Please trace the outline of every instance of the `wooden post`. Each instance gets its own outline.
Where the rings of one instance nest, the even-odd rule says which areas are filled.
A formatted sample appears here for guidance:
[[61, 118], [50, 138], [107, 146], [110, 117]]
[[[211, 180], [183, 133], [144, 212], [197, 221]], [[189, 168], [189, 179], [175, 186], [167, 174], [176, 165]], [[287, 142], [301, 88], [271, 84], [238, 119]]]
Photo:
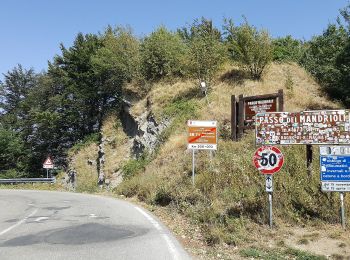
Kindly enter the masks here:
[[306, 146], [306, 159], [307, 173], [310, 178], [312, 174], [312, 168], [313, 152], [312, 145], [308, 144]]
[[236, 141], [237, 139], [237, 122], [236, 105], [236, 100], [235, 95], [231, 95], [231, 137], [232, 141]]
[[239, 100], [238, 117], [238, 133], [237, 135], [238, 139], [242, 138], [244, 129], [244, 99], [242, 94], [240, 95], [239, 96]]
[[281, 90], [278, 90], [278, 110], [279, 112], [283, 112], [284, 110], [284, 100], [283, 93], [283, 89], [279, 89]]

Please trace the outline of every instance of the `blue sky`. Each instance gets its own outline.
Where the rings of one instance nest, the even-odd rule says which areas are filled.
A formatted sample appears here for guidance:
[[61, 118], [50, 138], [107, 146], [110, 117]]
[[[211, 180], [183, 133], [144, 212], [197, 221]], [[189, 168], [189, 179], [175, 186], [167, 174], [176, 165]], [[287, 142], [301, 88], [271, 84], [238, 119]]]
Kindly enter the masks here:
[[334, 21], [339, 14], [339, 10], [347, 5], [348, 0], [218, 0], [214, 1], [200, 0], [174, 0], [170, 1], [164, 0], [127, 0], [121, 1], [113, 0], [63, 0], [57, 1], [51, 0], [0, 0], [0, 80], [3, 79], [2, 75], [20, 63], [26, 68], [33, 67], [37, 73], [46, 69], [48, 60], [52, 60], [55, 54], [60, 54], [59, 44], [63, 43], [66, 47], [70, 46], [78, 32], [89, 33], [96, 33], [104, 30], [108, 24], [113, 25], [130, 25], [136, 34], [141, 37], [148, 34], [160, 25], [164, 25], [170, 29], [175, 29], [191, 23], [194, 19], [202, 16], [212, 19], [217, 27], [222, 27], [223, 16], [231, 18], [238, 24], [242, 21], [242, 15], [246, 16], [249, 22], [259, 28], [267, 28], [273, 37], [291, 35], [296, 38], [303, 39], [309, 39], [314, 35], [320, 34], [329, 23]]

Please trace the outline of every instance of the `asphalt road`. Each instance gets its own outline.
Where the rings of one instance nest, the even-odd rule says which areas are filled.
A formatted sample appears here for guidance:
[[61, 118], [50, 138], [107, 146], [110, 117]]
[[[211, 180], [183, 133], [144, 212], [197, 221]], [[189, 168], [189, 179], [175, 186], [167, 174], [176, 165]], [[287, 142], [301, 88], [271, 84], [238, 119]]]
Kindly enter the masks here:
[[21, 260], [56, 259], [73, 260], [82, 259], [153, 259], [178, 259], [191, 259], [178, 242], [164, 226], [152, 215], [143, 208], [124, 201], [98, 196], [72, 193], [41, 191], [0, 190], [0, 260], [12, 259]]

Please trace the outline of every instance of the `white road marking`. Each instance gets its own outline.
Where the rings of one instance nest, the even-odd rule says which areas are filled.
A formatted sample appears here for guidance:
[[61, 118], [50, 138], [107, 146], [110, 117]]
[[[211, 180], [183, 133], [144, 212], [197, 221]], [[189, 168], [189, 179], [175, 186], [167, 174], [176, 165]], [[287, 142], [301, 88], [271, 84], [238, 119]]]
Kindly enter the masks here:
[[35, 222], [40, 222], [42, 220], [46, 220], [50, 218], [48, 217], [37, 217], [39, 218], [35, 219]]
[[89, 214], [89, 217], [91, 218], [95, 218], [98, 217], [94, 214]]
[[37, 213], [38, 209], [35, 209], [32, 213], [27, 216], [15, 224], [6, 229], [1, 232], [0, 231], [0, 236], [8, 232], [22, 224], [30, 217]]
[[162, 228], [160, 224], [151, 216], [142, 209], [136, 206], [135, 205], [136, 210], [138, 210], [147, 220], [151, 222], [151, 223], [158, 231], [162, 233], [162, 236], [163, 238], [166, 242], [169, 249], [172, 254], [173, 258], [176, 260], [180, 259], [177, 252], [176, 248], [174, 244], [169, 237]]

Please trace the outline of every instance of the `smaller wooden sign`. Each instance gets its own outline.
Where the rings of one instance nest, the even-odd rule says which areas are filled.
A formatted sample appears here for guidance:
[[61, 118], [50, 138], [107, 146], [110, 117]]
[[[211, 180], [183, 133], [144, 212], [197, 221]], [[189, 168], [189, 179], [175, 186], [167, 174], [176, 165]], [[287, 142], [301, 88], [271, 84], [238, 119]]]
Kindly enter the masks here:
[[261, 95], [244, 97], [243, 95], [240, 95], [237, 103], [235, 96], [231, 96], [231, 132], [232, 140], [236, 140], [243, 136], [244, 130], [253, 129], [255, 128], [255, 122], [256, 114], [266, 112], [272, 112], [283, 111], [284, 107], [283, 90], [281, 89], [276, 93]]

